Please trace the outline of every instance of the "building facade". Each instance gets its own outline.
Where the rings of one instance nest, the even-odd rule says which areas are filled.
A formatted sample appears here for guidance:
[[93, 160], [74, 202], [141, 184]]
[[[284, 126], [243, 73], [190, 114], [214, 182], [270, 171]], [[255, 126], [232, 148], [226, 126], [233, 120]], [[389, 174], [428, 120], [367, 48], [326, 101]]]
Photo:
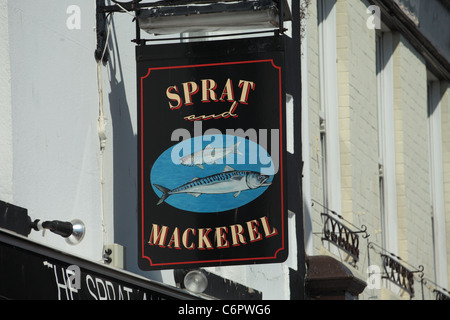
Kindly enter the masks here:
[[[100, 6], [114, 6], [116, 1], [1, 1], [1, 59], [3, 63], [1, 78], [1, 188], [0, 201], [26, 209], [31, 220], [50, 221], [56, 220], [69, 222], [77, 218], [84, 223], [86, 230], [83, 240], [77, 245], [68, 244], [61, 236], [46, 229], [37, 232], [32, 230], [26, 239], [31, 242], [82, 258], [88, 261], [123, 270], [127, 273], [175, 288], [180, 285], [173, 270], [142, 271], [138, 265], [138, 127], [136, 58], [135, 47], [136, 27], [133, 19], [135, 12], [130, 9], [120, 9], [105, 15], [104, 30], [97, 19]], [[297, 251], [297, 233], [302, 241], [302, 227], [295, 221], [302, 221], [301, 208], [290, 211], [288, 219], [290, 255], [285, 263], [205, 267], [212, 292], [207, 292], [211, 297], [259, 299], [291, 299], [291, 290], [298, 298], [303, 296], [302, 286], [290, 284], [294, 281], [303, 283], [301, 271], [302, 250]], [[142, 37], [159, 38], [142, 32]], [[169, 42], [162, 40], [150, 44], [155, 45]], [[185, 33], [181, 42], [190, 41]], [[100, 32], [103, 37], [103, 43], [97, 39]], [[298, 69], [301, 62], [296, 58]], [[300, 89], [291, 95], [300, 94]], [[298, 170], [302, 167], [299, 159]], [[295, 103], [299, 106], [300, 98]]]
[[[309, 255], [330, 255], [347, 264], [355, 275], [366, 280], [368, 285], [360, 297], [364, 299], [434, 299], [437, 292], [448, 290], [448, 199], [449, 195], [448, 174], [448, 120], [449, 96], [448, 71], [448, 45], [438, 45], [437, 40], [410, 34], [420, 25], [421, 33], [427, 35], [448, 28], [448, 3], [440, 0], [425, 4], [418, 1], [318, 1], [309, 2], [306, 33], [303, 45], [302, 83], [303, 105], [302, 113], [303, 151], [306, 173], [303, 181], [306, 251]], [[435, 20], [434, 30], [428, 29], [433, 15]], [[405, 271], [405, 277], [396, 274], [400, 269]], [[359, 250], [354, 250], [357, 242]]]
[[[133, 10], [118, 10], [105, 16], [104, 43], [99, 43], [98, 4], [114, 5], [118, 1], [36, 1], [0, 0], [0, 180], [0, 209], [10, 204], [26, 209], [31, 220], [82, 220], [86, 228], [84, 238], [76, 245], [68, 243], [57, 234], [41, 229], [12, 242], [18, 245], [30, 243], [45, 256], [60, 257], [56, 252], [75, 256], [66, 263], [97, 273], [96, 278], [87, 273], [88, 297], [98, 299], [126, 298], [126, 283], [141, 286], [142, 290], [133, 291], [139, 299], [148, 288], [178, 298], [202, 298], [284, 300], [295, 299], [432, 299], [449, 297], [450, 251], [450, 49], [447, 42], [450, 10], [447, 0], [434, 0], [429, 2], [392, 0], [316, 0], [286, 1], [293, 16], [292, 21], [286, 21], [287, 90], [286, 107], [289, 203], [287, 222], [289, 255], [283, 263], [204, 267], [210, 282], [205, 295], [191, 295], [180, 287], [180, 270], [142, 271], [138, 265], [138, 118], [135, 44], [131, 42], [136, 33]], [[77, 291], [61, 284], [62, 277], [69, 282], [70, 274], [63, 265], [63, 274], [57, 273], [56, 296], [61, 299], [81, 299]], [[122, 281], [117, 285], [98, 276], [104, 266], [106, 275]], [[168, 42], [151, 36], [154, 46]], [[216, 33], [201, 34], [212, 42]], [[179, 42], [191, 41], [184, 33]]]

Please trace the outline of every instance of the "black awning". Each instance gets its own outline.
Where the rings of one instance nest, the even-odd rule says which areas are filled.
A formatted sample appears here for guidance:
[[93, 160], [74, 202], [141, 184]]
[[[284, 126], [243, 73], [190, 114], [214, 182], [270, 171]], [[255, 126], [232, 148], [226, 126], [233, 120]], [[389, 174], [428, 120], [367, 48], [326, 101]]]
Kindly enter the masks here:
[[0, 229], [0, 299], [53, 300], [195, 300], [202, 299], [183, 290], [160, 283], [98, 263], [79, 258], [39, 244], [5, 230]]

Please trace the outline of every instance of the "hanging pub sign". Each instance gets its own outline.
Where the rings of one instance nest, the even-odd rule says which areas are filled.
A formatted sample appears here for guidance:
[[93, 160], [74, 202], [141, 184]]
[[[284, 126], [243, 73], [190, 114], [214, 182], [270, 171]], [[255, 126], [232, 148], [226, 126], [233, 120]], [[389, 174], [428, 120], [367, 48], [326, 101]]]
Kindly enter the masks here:
[[285, 146], [284, 42], [280, 36], [260, 38], [147, 46], [136, 46], [138, 99], [139, 219], [138, 253], [139, 265], [142, 270], [282, 262], [287, 258], [287, 216]]

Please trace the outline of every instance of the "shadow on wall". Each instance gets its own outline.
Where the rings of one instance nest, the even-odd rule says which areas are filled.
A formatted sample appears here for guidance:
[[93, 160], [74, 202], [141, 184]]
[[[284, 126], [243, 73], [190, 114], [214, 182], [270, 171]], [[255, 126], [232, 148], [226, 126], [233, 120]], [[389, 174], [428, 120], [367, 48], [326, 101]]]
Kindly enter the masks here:
[[132, 120], [130, 114], [130, 106], [128, 105], [126, 89], [123, 81], [124, 77], [116, 33], [114, 23], [114, 19], [111, 19], [111, 31], [108, 43], [110, 57], [108, 63], [111, 91], [109, 94], [109, 100], [112, 124], [113, 146], [113, 196], [114, 224], [114, 242], [119, 244], [125, 247], [125, 270], [145, 276], [156, 281], [162, 281], [161, 271], [142, 272], [137, 265], [137, 255], [138, 245], [137, 241], [138, 221], [138, 198], [137, 189], [138, 185], [137, 176], [137, 135], [133, 132]]

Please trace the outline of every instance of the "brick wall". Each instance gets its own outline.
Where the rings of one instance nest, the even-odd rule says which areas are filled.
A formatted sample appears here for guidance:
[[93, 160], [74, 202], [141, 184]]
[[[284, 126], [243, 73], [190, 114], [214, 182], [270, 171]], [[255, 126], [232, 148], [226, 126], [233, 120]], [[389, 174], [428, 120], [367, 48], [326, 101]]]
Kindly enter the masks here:
[[[367, 14], [366, 9], [369, 4], [362, 1], [354, 1], [338, 0], [336, 4], [337, 16], [337, 34], [339, 115], [341, 159], [342, 214], [345, 219], [350, 222], [356, 227], [366, 226], [371, 237], [371, 241], [381, 243], [380, 232], [381, 228], [379, 199], [378, 176], [378, 118], [376, 64], [376, 49], [375, 32], [366, 27]], [[372, 253], [370, 263], [367, 248], [367, 244], [360, 233], [360, 259], [351, 271], [366, 281], [368, 264], [379, 263], [379, 259]], [[361, 296], [362, 300], [372, 295], [367, 289]]]
[[374, 231], [379, 229], [378, 156], [377, 101], [375, 33], [366, 27], [366, 4], [361, 1], [352, 1], [338, 0], [337, 5], [337, 32], [339, 117], [341, 154], [341, 179], [343, 203], [343, 214], [346, 219], [358, 226], [364, 224]]
[[398, 229], [399, 255], [413, 265], [424, 265], [426, 272], [433, 277], [433, 255], [432, 228], [429, 181], [429, 158], [427, 108], [427, 78], [425, 62], [406, 41], [402, 36], [397, 33], [393, 36], [394, 44], [394, 95], [395, 119], [396, 160], [398, 215]]
[[[376, 31], [366, 27], [368, 1], [336, 0], [336, 18], [338, 89], [342, 208], [343, 218], [356, 226], [367, 226], [371, 242], [382, 244], [378, 165], [378, 114], [376, 60]], [[399, 255], [412, 271], [420, 265], [424, 265], [426, 278], [434, 279], [433, 241], [430, 198], [427, 99], [427, 70], [424, 59], [414, 49], [402, 35], [393, 32], [395, 150], [396, 168], [398, 228], [397, 232]], [[308, 12], [308, 84], [308, 104], [309, 116], [309, 144], [310, 158], [304, 160], [310, 162], [310, 189], [312, 199], [320, 202], [322, 198], [322, 170], [319, 123], [320, 107], [320, 79], [317, 10], [317, 1], [311, 1]], [[442, 87], [442, 111], [444, 174], [447, 222], [447, 230], [450, 230], [450, 137], [450, 87], [446, 82]], [[321, 241], [322, 221], [320, 215], [323, 209], [315, 204], [312, 208], [312, 228], [314, 243], [314, 254], [330, 254], [345, 262], [349, 261], [348, 257], [340, 251], [332, 250], [326, 243]], [[352, 266], [352, 271], [362, 279], [367, 280], [366, 270], [369, 264], [381, 264], [377, 252], [367, 252], [366, 241], [360, 237], [360, 260]], [[384, 290], [366, 290], [360, 298], [410, 298], [395, 287], [384, 282]], [[422, 298], [421, 285], [416, 276], [415, 288], [417, 300]], [[433, 299], [432, 290], [424, 290], [424, 298]], [[450, 244], [447, 248], [450, 258]]]

